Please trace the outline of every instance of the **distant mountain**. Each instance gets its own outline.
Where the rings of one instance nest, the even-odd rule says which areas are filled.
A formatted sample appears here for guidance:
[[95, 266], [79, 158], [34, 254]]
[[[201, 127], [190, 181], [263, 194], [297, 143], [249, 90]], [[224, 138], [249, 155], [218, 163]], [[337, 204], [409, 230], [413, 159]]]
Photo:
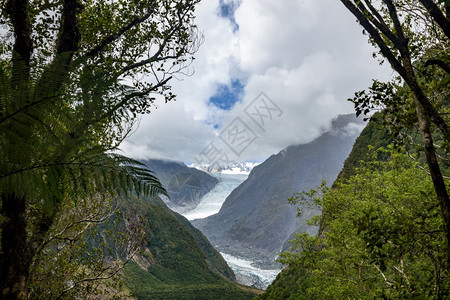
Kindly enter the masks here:
[[251, 259], [260, 258], [262, 264], [273, 262], [277, 254], [286, 247], [287, 242], [295, 232], [302, 232], [306, 231], [314, 235], [318, 231], [317, 227], [306, 226], [305, 220], [320, 212], [305, 209], [302, 217], [298, 218], [296, 209], [288, 203], [287, 199], [297, 192], [314, 188], [325, 179], [329, 185], [333, 182], [341, 169], [344, 161], [350, 152], [353, 144], [360, 131], [364, 127], [364, 123], [351, 115], [343, 115], [333, 121], [331, 129], [312, 142], [302, 145], [290, 146], [279, 153], [270, 157], [252, 170], [248, 178], [227, 197], [219, 213], [202, 220], [196, 220], [192, 223], [202, 231], [216, 248], [223, 252], [246, 257]]
[[218, 183], [218, 179], [198, 169], [188, 167], [181, 162], [163, 160], [151, 159], [142, 161], [150, 170], [154, 171], [156, 175], [168, 192], [170, 199], [163, 197], [164, 202], [173, 210], [179, 213], [183, 213], [196, 207], [202, 197], [212, 189]]
[[259, 165], [259, 163], [251, 162], [237, 162], [224, 166], [226, 165], [218, 165], [194, 164], [188, 165], [191, 167], [210, 173], [234, 174], [249, 174], [254, 167], [258, 165]]

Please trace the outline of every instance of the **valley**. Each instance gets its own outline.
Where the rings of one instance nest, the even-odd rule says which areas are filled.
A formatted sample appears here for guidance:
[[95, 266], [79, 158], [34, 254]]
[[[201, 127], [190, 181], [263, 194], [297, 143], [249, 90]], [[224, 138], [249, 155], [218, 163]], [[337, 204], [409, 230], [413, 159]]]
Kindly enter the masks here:
[[[171, 181], [172, 185], [169, 190], [174, 190], [188, 192], [194, 181], [199, 186], [205, 185], [199, 178], [216, 183], [210, 190], [194, 201], [189, 210], [186, 205], [180, 213], [186, 218], [208, 238], [214, 248], [220, 252], [236, 275], [236, 282], [264, 290], [274, 280], [282, 266], [275, 260], [280, 253], [288, 249], [290, 240], [298, 233], [305, 232], [316, 236], [318, 230], [318, 226], [307, 226], [307, 220], [320, 213], [320, 210], [304, 207], [302, 217], [297, 217], [297, 208], [288, 203], [288, 198], [295, 193], [314, 188], [324, 180], [331, 185], [341, 170], [344, 162], [349, 153], [358, 134], [364, 123], [351, 115], [343, 115], [334, 120], [330, 129], [313, 141], [307, 144], [291, 146], [270, 157], [259, 165], [253, 165], [248, 169], [248, 163], [219, 170], [210, 170], [201, 165], [196, 168], [213, 172], [195, 178], [172, 171], [175, 168], [169, 168], [172, 173], [162, 168], [155, 171], [166, 176], [170, 173], [171, 178], [186, 178], [190, 180], [178, 181]], [[183, 166], [182, 174], [192, 173], [196, 169]], [[188, 199], [190, 194], [177, 193], [175, 197]], [[160, 166], [169, 166], [173, 163], [166, 162]], [[180, 172], [180, 165], [175, 169]], [[171, 208], [171, 203], [165, 201]]]
[[[218, 179], [217, 185], [210, 191], [202, 197], [196, 208], [183, 214], [188, 220], [200, 220], [215, 214], [218, 213], [227, 196], [238, 186], [247, 179], [248, 175], [246, 174], [230, 174], [226, 173], [212, 173], [212, 175]], [[275, 278], [282, 268], [268, 269], [263, 269], [256, 266], [259, 257], [253, 257], [253, 260], [247, 260], [227, 253], [221, 252], [222, 256], [234, 272], [236, 276], [236, 281], [239, 283], [261, 289], [265, 289]]]

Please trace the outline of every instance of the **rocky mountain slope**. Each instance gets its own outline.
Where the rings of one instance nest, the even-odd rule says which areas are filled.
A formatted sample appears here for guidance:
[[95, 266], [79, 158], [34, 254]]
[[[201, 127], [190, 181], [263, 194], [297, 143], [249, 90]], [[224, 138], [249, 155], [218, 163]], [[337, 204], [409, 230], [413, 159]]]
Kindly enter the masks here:
[[345, 115], [337, 118], [332, 124], [332, 129], [308, 144], [291, 146], [272, 156], [251, 171], [249, 177], [228, 196], [218, 214], [214, 215], [202, 220], [194, 221], [194, 225], [204, 233], [215, 247], [221, 251], [253, 259], [258, 256], [264, 266], [271, 263], [279, 252], [286, 247], [287, 242], [293, 233], [306, 231], [314, 235], [317, 231], [317, 227], [306, 226], [305, 221], [319, 212], [305, 209], [302, 218], [296, 218], [297, 210], [288, 203], [287, 199], [297, 192], [314, 188], [324, 180], [331, 184], [339, 173], [345, 160], [350, 152], [353, 144], [364, 124], [352, 115]]
[[218, 180], [214, 177], [204, 172], [194, 168], [189, 168], [181, 162], [163, 160], [151, 159], [142, 161], [150, 170], [154, 171], [156, 175], [168, 192], [170, 199], [163, 197], [164, 202], [173, 210], [179, 213], [182, 213], [190, 210], [196, 207], [202, 196], [211, 190], [217, 184]]

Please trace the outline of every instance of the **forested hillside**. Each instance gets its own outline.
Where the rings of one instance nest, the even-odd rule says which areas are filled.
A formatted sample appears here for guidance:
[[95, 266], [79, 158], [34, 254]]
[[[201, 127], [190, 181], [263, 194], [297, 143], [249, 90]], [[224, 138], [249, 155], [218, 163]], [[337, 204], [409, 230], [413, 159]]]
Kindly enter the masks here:
[[[375, 153], [377, 153], [378, 149], [389, 144], [389, 139], [383, 129], [374, 121], [368, 123], [356, 140], [348, 157], [345, 161], [342, 169], [336, 181], [333, 186], [335, 187], [338, 182], [346, 180], [357, 173], [357, 168]], [[307, 298], [306, 289], [308, 288], [306, 279], [309, 275], [306, 269], [303, 265], [292, 264], [286, 266], [284, 270], [278, 275], [276, 279], [268, 288], [262, 299], [297, 299], [297, 297], [303, 297]], [[314, 251], [314, 246], [310, 246], [307, 250]]]
[[207, 239], [182, 216], [169, 210], [159, 198], [145, 199], [138, 199], [134, 198], [127, 202], [124, 209], [130, 211], [137, 211], [145, 220], [143, 229], [147, 234], [142, 253], [136, 255], [123, 269], [123, 278], [125, 285], [129, 289], [132, 296], [142, 299], [250, 299], [255, 296], [255, 290], [240, 287], [233, 282], [234, 274], [222, 257], [211, 245]]
[[343, 170], [331, 189], [323, 188], [301, 194], [296, 202], [322, 207], [323, 211], [322, 218], [313, 222], [322, 224], [322, 232], [316, 237], [300, 233], [293, 241], [291, 250], [282, 254], [280, 260], [286, 267], [269, 287], [261, 299], [359, 298], [407, 298], [416, 297], [435, 298], [448, 297], [450, 284], [446, 269], [444, 226], [437, 207], [432, 185], [427, 175], [404, 151], [389, 146], [391, 140], [386, 134], [384, 128], [372, 120], [357, 140], [349, 157], [346, 161]]

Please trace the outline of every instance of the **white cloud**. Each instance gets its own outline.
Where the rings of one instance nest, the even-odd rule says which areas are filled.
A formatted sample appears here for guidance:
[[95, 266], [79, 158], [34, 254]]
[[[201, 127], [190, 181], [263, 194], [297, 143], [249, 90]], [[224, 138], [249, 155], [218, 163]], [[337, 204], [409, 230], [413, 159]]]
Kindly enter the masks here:
[[194, 112], [185, 108], [182, 102], [177, 101], [164, 104], [158, 109], [147, 116], [142, 117], [139, 126], [132, 136], [123, 142], [120, 148], [125, 154], [138, 159], [155, 158], [161, 158], [184, 161], [186, 157], [191, 157], [201, 151], [205, 140], [211, 140], [214, 136], [210, 127], [196, 119]]
[[[391, 70], [381, 67], [371, 56], [372, 49], [362, 31], [351, 15], [339, 1], [317, 0], [241, 0], [234, 16], [240, 30], [233, 31], [234, 26], [230, 20], [219, 17], [219, 0], [205, 0], [197, 7], [197, 22], [200, 29], [204, 31], [205, 41], [197, 54], [194, 64], [195, 74], [173, 84], [173, 90], [178, 96], [176, 103], [160, 104], [160, 109], [143, 118], [139, 129], [122, 147], [126, 153], [137, 158], [152, 157], [162, 157], [193, 162], [193, 157], [211, 142], [218, 140], [217, 136], [234, 118], [240, 116], [259, 136], [238, 158], [247, 160], [263, 159], [291, 144], [309, 142], [329, 126], [331, 119], [342, 113], [353, 112], [352, 104], [346, 101], [355, 91], [363, 89], [370, 85], [372, 78], [386, 79]], [[267, 94], [283, 112], [283, 116], [272, 119], [262, 131], [246, 117], [244, 110], [261, 92]], [[230, 112], [225, 112], [208, 103], [209, 98], [215, 94], [218, 84], [230, 84], [233, 78], [245, 79], [246, 84], [242, 103], [237, 103]], [[222, 124], [216, 131], [211, 124]]]

